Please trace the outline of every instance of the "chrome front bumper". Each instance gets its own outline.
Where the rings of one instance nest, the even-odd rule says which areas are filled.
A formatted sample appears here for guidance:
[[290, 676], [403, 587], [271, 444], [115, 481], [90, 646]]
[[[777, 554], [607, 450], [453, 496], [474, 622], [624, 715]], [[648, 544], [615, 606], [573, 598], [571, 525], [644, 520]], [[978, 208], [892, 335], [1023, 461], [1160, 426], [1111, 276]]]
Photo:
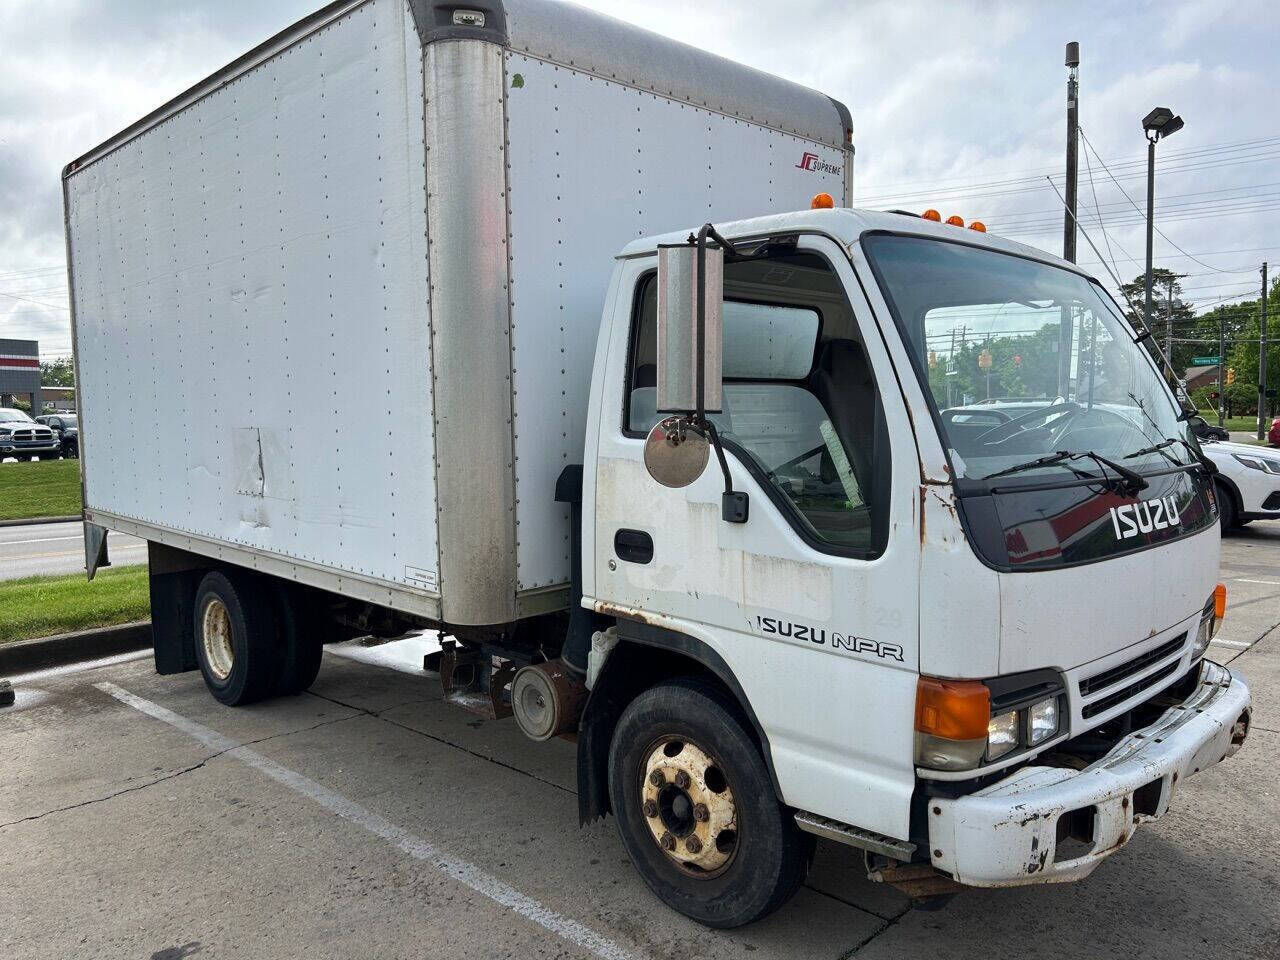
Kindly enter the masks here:
[[[1084, 770], [1031, 765], [974, 794], [955, 799], [932, 799], [927, 807], [932, 865], [961, 883], [982, 888], [1077, 880], [1087, 875], [1131, 838], [1139, 824], [1163, 815], [1179, 782], [1236, 752], [1243, 743], [1249, 728], [1251, 703], [1248, 687], [1220, 664], [1203, 662], [1198, 687], [1184, 702], [1167, 710], [1157, 722], [1124, 738], [1108, 754]], [[1059, 820], [1066, 816], [1076, 824], [1092, 822], [1091, 836], [1078, 854], [1058, 860]]]

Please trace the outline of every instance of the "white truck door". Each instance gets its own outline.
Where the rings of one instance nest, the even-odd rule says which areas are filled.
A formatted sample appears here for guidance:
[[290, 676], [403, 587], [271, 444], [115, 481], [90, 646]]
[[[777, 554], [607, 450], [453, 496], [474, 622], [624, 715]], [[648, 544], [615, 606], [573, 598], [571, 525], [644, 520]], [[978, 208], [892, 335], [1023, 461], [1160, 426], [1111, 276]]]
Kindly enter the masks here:
[[734, 488], [750, 494], [749, 522], [734, 524], [721, 519], [722, 476], [714, 456], [700, 479], [682, 490], [660, 486], [642, 464], [644, 437], [659, 417], [655, 409], [655, 257], [627, 261], [615, 281], [616, 321], [601, 370], [594, 485], [594, 570], [585, 587], [597, 610], [673, 630], [706, 644], [729, 666], [761, 724], [787, 804], [891, 836], [906, 838], [913, 785], [913, 714], [918, 657], [918, 569], [920, 478], [915, 441], [887, 353], [842, 249], [823, 237], [804, 237], [769, 257], [725, 263], [724, 411], [714, 416], [726, 447]]

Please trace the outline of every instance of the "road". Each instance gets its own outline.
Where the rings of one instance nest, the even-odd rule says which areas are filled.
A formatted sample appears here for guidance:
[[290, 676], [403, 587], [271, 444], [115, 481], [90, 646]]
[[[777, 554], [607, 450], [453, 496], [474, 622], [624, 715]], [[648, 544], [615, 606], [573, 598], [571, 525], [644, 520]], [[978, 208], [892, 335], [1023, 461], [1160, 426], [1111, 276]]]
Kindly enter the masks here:
[[777, 915], [745, 929], [720, 933], [702, 928], [659, 906], [630, 866], [610, 820], [578, 828], [573, 747], [565, 742], [531, 745], [509, 721], [484, 721], [440, 702], [435, 680], [418, 670], [423, 642], [331, 648], [312, 692], [233, 711], [213, 702], [196, 672], [159, 678], [147, 658], [18, 679], [19, 704], [0, 712], [0, 885], [6, 904], [0, 938], [5, 955], [27, 957], [542, 957], [727, 958], [732, 957], [889, 958], [1275, 958], [1280, 940], [1280, 763], [1280, 528], [1258, 523], [1225, 541], [1222, 574], [1229, 590], [1228, 619], [1212, 653], [1248, 678], [1255, 696], [1255, 727], [1242, 753], [1180, 785], [1172, 808], [1081, 884], [962, 894], [934, 912], [911, 909], [903, 896], [860, 877], [857, 853], [822, 843], [806, 889]]
[[[38, 575], [77, 573], [85, 569], [82, 527], [80, 521], [0, 527], [0, 581]], [[147, 562], [146, 542], [120, 533], [109, 533], [108, 538], [109, 555], [114, 567]]]

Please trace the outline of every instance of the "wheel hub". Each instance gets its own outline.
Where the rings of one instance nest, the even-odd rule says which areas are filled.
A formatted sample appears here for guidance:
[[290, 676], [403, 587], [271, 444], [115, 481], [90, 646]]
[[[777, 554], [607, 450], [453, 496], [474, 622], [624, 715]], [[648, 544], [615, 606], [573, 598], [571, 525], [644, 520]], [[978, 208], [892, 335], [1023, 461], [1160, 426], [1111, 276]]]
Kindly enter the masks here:
[[218, 681], [224, 681], [229, 677], [234, 665], [234, 653], [231, 624], [228, 611], [223, 601], [215, 597], [209, 597], [206, 602], [202, 614], [201, 637], [206, 662], [210, 671]]
[[710, 878], [727, 868], [737, 849], [738, 833], [735, 801], [723, 771], [707, 753], [690, 741], [668, 738], [654, 745], [646, 758], [641, 787], [642, 811], [653, 838], [665, 855], [687, 874]]

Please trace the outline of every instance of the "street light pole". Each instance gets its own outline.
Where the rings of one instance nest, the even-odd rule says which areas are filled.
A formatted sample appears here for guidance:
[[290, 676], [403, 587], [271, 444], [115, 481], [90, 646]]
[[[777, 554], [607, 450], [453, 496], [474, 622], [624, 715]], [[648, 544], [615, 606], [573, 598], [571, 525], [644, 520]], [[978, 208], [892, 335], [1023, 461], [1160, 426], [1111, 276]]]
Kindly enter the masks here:
[[1152, 273], [1154, 218], [1154, 175], [1156, 142], [1175, 133], [1183, 127], [1184, 121], [1167, 108], [1159, 107], [1154, 109], [1143, 119], [1142, 124], [1148, 143], [1146, 262], [1144, 311], [1144, 325], [1149, 332], [1152, 328]]
[[1152, 296], [1153, 244], [1155, 147], [1158, 137], [1148, 132], [1147, 206], [1146, 223], [1146, 258], [1145, 281], [1144, 320], [1147, 329], [1151, 329]]

